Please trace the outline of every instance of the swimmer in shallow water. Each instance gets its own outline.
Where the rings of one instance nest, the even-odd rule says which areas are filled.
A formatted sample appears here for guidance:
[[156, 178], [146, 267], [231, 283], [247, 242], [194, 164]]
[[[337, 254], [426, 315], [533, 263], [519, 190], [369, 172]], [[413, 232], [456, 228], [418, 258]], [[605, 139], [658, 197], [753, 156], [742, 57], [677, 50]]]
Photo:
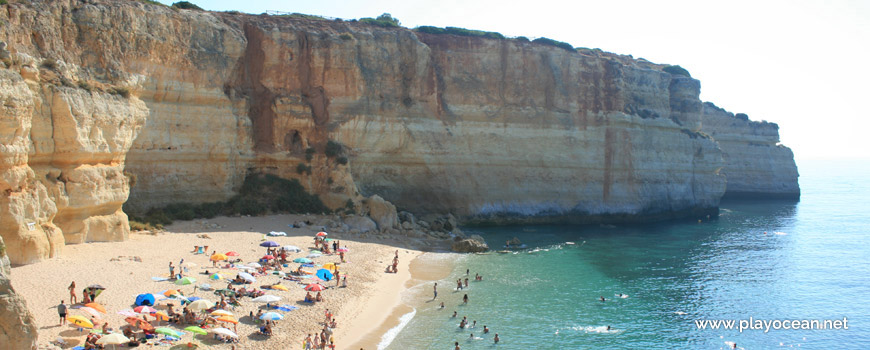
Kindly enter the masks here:
[[611, 330], [611, 326], [609, 325], [607, 325], [606, 328], [607, 331], [610, 331]]
[[496, 343], [497, 344], [500, 340], [498, 333], [496, 333], [494, 337], [494, 343]]
[[602, 296], [601, 295], [599, 300], [602, 302], [604, 302], [607, 300]]

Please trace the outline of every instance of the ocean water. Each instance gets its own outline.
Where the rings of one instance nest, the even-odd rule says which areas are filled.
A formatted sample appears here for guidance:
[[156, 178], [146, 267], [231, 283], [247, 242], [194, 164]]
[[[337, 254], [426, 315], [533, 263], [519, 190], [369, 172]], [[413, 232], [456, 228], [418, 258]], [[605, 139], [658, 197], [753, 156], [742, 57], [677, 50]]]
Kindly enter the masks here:
[[[530, 248], [510, 254], [465, 255], [457, 259], [451, 276], [440, 282], [438, 300], [432, 301], [432, 283], [424, 283], [408, 291], [404, 300], [415, 309], [381, 341], [380, 349], [451, 349], [457, 340], [463, 349], [725, 349], [733, 343], [744, 349], [870, 349], [870, 225], [870, 164], [852, 161], [800, 162], [802, 201], [723, 201], [719, 220], [701, 222], [676, 222], [636, 226], [515, 226], [467, 230], [483, 235], [491, 247], [501, 247], [506, 240], [516, 236]], [[848, 330], [754, 330], [698, 329], [695, 320], [750, 320], [757, 320], [848, 320]], [[464, 278], [470, 269], [469, 289], [455, 292], [456, 278]], [[463, 315], [478, 323], [475, 329], [460, 329], [458, 325]], [[498, 333], [502, 341], [496, 346], [492, 343], [493, 333]], [[473, 282], [475, 273], [483, 275], [483, 282]], [[462, 306], [462, 296], [468, 294], [469, 303]], [[492, 330], [484, 336], [484, 324]], [[449, 317], [457, 310], [458, 318]], [[445, 309], [437, 308], [443, 300]]]

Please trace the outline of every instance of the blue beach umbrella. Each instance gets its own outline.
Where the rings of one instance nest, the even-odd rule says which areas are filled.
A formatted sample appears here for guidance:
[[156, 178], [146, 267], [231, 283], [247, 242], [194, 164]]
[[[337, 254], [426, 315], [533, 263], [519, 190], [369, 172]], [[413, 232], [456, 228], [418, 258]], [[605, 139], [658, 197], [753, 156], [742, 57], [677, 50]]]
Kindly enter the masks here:
[[279, 244], [273, 241], [268, 241], [261, 243], [260, 246], [265, 247], [278, 247], [279, 245]]
[[297, 258], [293, 260], [293, 262], [300, 263], [311, 263], [312, 261], [311, 259], [305, 258]]
[[317, 277], [325, 281], [329, 281], [333, 278], [333, 274], [327, 269], [319, 269], [315, 274]]
[[267, 312], [260, 317], [261, 320], [268, 320], [272, 321], [276, 320], [280, 320], [284, 318], [282, 315], [275, 312]]

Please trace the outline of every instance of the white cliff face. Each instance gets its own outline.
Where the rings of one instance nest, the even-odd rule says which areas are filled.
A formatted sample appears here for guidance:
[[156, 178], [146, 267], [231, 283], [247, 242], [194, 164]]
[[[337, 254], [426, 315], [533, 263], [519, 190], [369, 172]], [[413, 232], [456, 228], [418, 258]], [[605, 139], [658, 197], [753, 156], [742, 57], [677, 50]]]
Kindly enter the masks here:
[[778, 125], [774, 123], [750, 121], [744, 116], [738, 117], [710, 103], [705, 103], [703, 111], [703, 131], [713, 137], [722, 149], [725, 165], [721, 172], [727, 179], [726, 197], [745, 198], [771, 198], [796, 199], [800, 197], [800, 189], [798, 183], [798, 172], [791, 149], [779, 143]]

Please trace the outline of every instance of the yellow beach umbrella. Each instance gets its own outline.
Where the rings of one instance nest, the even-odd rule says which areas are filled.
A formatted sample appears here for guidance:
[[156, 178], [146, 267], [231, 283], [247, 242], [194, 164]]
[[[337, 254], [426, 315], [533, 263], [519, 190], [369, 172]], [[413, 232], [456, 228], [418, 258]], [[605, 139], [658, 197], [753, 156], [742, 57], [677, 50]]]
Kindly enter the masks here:
[[210, 258], [211, 261], [219, 261], [226, 260], [228, 259], [227, 255], [219, 253], [212, 255]]
[[210, 313], [213, 316], [233, 316], [233, 313], [230, 312], [226, 310], [220, 309], [218, 310], [216, 310]]
[[75, 316], [69, 316], [67, 317], [67, 321], [78, 326], [86, 328], [93, 328], [94, 326], [92, 322], [83, 316], [77, 315], [73, 315]]
[[282, 285], [274, 285], [270, 288], [284, 291], [288, 291], [290, 290], [286, 287]]
[[168, 314], [163, 311], [157, 311], [155, 314], [155, 316], [158, 320], [163, 321], [168, 321], [169, 319], [169, 318]]
[[337, 270], [338, 266], [336, 264], [332, 263], [327, 263], [322, 266], [322, 267], [328, 269], [333, 270]]

